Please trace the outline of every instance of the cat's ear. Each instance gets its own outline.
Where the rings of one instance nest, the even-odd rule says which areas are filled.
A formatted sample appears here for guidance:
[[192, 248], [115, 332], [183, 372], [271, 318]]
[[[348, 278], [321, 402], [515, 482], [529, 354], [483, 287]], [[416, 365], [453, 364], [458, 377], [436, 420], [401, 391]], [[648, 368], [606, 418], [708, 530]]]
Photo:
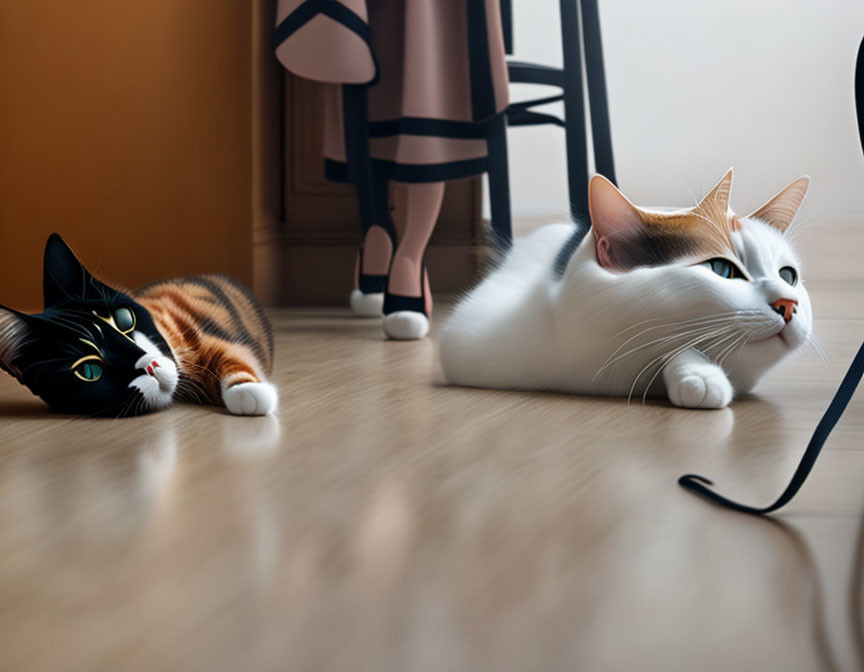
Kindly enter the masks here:
[[21, 351], [31, 332], [31, 318], [27, 315], [0, 305], [0, 368], [6, 371], [23, 383], [23, 375], [21, 371], [14, 363]]
[[643, 219], [638, 208], [631, 203], [609, 180], [600, 175], [594, 175], [589, 182], [589, 211], [595, 239], [598, 263], [605, 268], [612, 268], [616, 266], [614, 259], [614, 241], [637, 234], [644, 226]]
[[98, 296], [98, 283], [77, 258], [69, 247], [58, 234], [54, 233], [49, 238], [46, 244], [44, 255], [43, 276], [43, 286], [44, 304], [46, 309], [71, 300], [82, 300]]
[[717, 214], [724, 218], [728, 212], [733, 178], [733, 168], [730, 168], [720, 180], [699, 203], [695, 210], [703, 210]]
[[783, 189], [765, 204], [752, 213], [747, 217], [761, 220], [778, 229], [781, 233], [785, 232], [799, 210], [809, 188], [810, 178], [806, 176], [802, 176]]

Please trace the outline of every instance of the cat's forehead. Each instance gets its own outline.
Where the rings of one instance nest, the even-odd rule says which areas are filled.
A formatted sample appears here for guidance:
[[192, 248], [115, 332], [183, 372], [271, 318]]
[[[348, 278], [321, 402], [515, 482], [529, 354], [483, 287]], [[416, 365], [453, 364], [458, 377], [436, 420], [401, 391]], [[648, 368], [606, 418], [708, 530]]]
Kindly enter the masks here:
[[687, 252], [685, 256], [703, 258], [733, 254], [735, 251], [726, 212], [716, 212], [706, 208], [697, 208], [663, 211], [642, 209], [642, 216], [649, 229], [670, 241], [677, 241], [678, 250]]
[[97, 320], [111, 315], [114, 310], [121, 306], [133, 306], [140, 309], [139, 304], [129, 297], [121, 292], [112, 290], [112, 294], [106, 293], [97, 297], [75, 298], [54, 307], [58, 312], [77, 315], [83, 318]]
[[785, 236], [775, 228], [757, 219], [740, 218], [741, 227], [732, 234], [735, 254], [753, 275], [774, 274], [778, 264], [798, 263], [798, 258]]
[[89, 339], [101, 341], [103, 337], [101, 324], [94, 311], [89, 310], [87, 306], [79, 305], [76, 307], [50, 308], [35, 316], [40, 319], [49, 329], [52, 334], [56, 335], [62, 333], [72, 337], [85, 336]]

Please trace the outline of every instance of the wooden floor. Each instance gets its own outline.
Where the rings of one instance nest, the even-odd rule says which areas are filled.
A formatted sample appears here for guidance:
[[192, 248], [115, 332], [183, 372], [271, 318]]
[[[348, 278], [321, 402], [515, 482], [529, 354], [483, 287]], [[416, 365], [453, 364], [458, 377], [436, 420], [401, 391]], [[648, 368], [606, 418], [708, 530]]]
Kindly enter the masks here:
[[614, 400], [448, 388], [436, 383], [435, 339], [406, 343], [384, 342], [375, 321], [352, 320], [344, 311], [285, 310], [274, 312], [281, 407], [278, 418], [235, 418], [210, 408], [180, 407], [152, 416], [113, 422], [53, 417], [9, 377], [0, 381], [0, 669], [19, 671], [216, 670], [489, 671], [620, 670], [851, 670], [864, 668], [864, 390], [859, 391], [799, 498], [771, 521], [721, 511], [679, 489], [675, 479], [687, 471], [711, 476], [723, 492], [756, 504], [769, 502], [785, 484], [864, 334], [864, 270], [859, 261], [864, 231], [823, 229], [803, 238], [817, 331], [831, 362], [826, 366], [807, 355], [781, 367], [749, 397], [722, 411], [690, 411]]

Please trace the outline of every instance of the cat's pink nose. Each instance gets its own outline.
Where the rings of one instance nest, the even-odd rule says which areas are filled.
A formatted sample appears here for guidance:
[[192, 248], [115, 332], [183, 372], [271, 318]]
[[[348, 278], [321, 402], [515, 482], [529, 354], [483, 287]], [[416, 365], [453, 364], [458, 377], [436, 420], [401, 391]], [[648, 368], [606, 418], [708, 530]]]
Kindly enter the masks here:
[[773, 310], [779, 314], [785, 321], [787, 323], [791, 321], [794, 313], [797, 312], [797, 307], [798, 301], [792, 299], [782, 298], [775, 301], [771, 304]]

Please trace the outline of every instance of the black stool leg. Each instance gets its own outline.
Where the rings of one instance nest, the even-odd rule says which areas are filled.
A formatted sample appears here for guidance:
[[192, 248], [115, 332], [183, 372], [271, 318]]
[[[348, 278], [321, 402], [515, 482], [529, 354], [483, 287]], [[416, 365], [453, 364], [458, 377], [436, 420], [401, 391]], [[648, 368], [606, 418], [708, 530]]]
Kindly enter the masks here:
[[503, 34], [505, 50], [505, 54], [509, 55], [513, 55], [513, 30], [512, 7], [512, 0], [500, 0], [500, 7], [502, 22]]
[[598, 9], [596, 0], [581, 0], [582, 31], [585, 44], [586, 69], [594, 154], [596, 170], [617, 185], [614, 167], [606, 86], [604, 70], [602, 44]]
[[488, 156], [488, 172], [491, 218], [491, 224], [496, 243], [503, 249], [509, 248], [512, 242], [511, 207], [509, 185], [509, 166], [508, 161], [506, 127], [507, 122], [506, 113], [501, 113], [488, 122], [487, 138]]
[[578, 0], [560, 0], [562, 32], [566, 147], [568, 168], [568, 182], [572, 217], [586, 222], [589, 216], [588, 199], [587, 137], [585, 123], [585, 109], [583, 91], [580, 23], [579, 16]]

